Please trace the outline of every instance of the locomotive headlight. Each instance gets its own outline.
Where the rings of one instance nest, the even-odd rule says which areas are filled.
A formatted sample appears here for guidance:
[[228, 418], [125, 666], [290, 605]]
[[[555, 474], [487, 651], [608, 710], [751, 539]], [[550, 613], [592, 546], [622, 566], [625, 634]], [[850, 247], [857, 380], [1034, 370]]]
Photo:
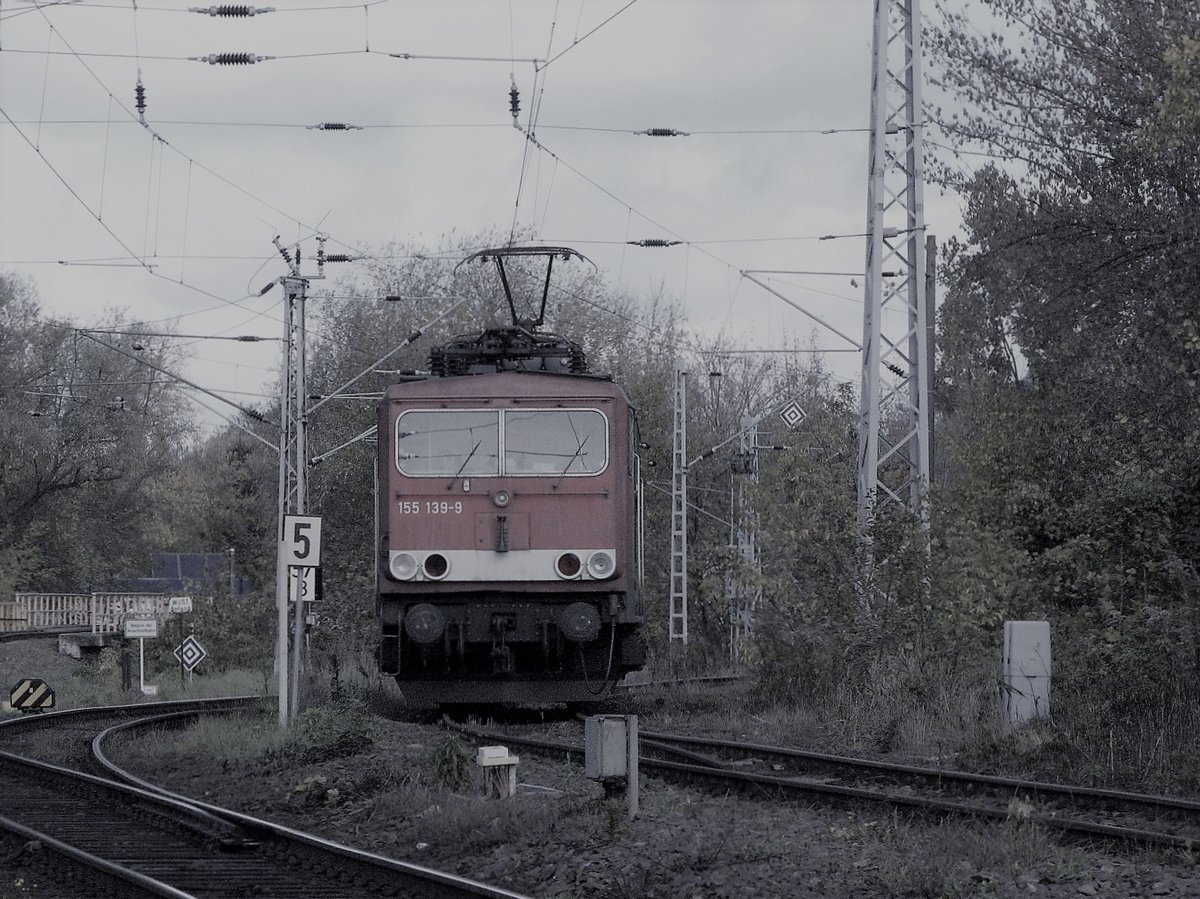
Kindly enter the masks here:
[[495, 492], [492, 497], [492, 500], [496, 506], [502, 508], [507, 506], [511, 499], [510, 493], [506, 490], [501, 489]]
[[602, 551], [593, 552], [588, 558], [587, 567], [590, 576], [597, 579], [606, 579], [613, 576], [615, 572], [615, 560], [610, 552]]
[[582, 564], [579, 556], [574, 553], [566, 552], [558, 556], [555, 563], [555, 569], [557, 574], [564, 579], [573, 579], [579, 576], [582, 568]]
[[427, 579], [434, 580], [440, 580], [446, 577], [449, 570], [449, 562], [447, 558], [440, 553], [431, 553], [424, 559], [423, 570]]
[[410, 580], [416, 575], [418, 568], [417, 560], [411, 553], [399, 552], [392, 555], [389, 565], [392, 577], [398, 580]]
[[558, 618], [559, 629], [566, 639], [573, 642], [588, 642], [594, 640], [599, 635], [600, 627], [600, 620], [597, 610], [589, 604], [581, 602], [577, 602], [569, 605], [560, 612]]
[[407, 613], [404, 620], [404, 628], [410, 639], [419, 644], [431, 644], [440, 638], [445, 629], [445, 617], [439, 608], [427, 603], [422, 603], [412, 607]]

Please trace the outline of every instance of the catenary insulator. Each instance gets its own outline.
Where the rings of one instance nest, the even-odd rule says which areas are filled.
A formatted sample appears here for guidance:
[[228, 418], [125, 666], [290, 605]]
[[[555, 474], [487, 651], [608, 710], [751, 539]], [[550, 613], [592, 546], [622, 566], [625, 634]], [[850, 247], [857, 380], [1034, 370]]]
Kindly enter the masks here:
[[334, 122], [322, 122], [314, 125], [306, 126], [309, 130], [324, 130], [333, 131], [356, 130], [362, 130], [361, 126], [358, 126], [346, 123]]
[[144, 116], [146, 108], [146, 94], [145, 87], [139, 77], [135, 87], [135, 96], [136, 108], [140, 116]]
[[519, 91], [515, 83], [515, 76], [512, 80], [509, 94], [510, 102], [510, 110], [515, 126], [520, 112]]
[[211, 65], [246, 65], [273, 59], [273, 56], [261, 56], [251, 53], [227, 52], [229, 53], [213, 53], [199, 57], [188, 57], [194, 61], [206, 62]]
[[216, 17], [247, 17], [276, 11], [274, 7], [267, 7], [257, 8], [252, 6], [236, 5], [213, 5], [206, 7], [189, 7], [188, 11]]
[[690, 133], [671, 128], [649, 128], [642, 131], [634, 132], [637, 134], [656, 137], [665, 137], [688, 136]]
[[325, 254], [323, 258], [325, 262], [331, 263], [348, 262], [356, 261], [357, 257], [347, 254]]
[[628, 244], [643, 247], [668, 247], [681, 244], [682, 242], [678, 240], [658, 239], [643, 239], [635, 241], [627, 241]]

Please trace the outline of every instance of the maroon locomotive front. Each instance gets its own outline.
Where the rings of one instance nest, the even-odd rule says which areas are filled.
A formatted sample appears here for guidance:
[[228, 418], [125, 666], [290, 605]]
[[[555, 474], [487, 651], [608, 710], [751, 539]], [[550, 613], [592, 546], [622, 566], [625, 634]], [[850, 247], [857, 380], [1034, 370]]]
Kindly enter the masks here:
[[380, 661], [383, 672], [394, 675], [407, 697], [434, 702], [497, 702], [584, 701], [605, 695], [619, 676], [642, 665], [645, 653], [639, 630], [643, 615], [637, 540], [636, 422], [622, 388], [608, 380], [590, 375], [515, 370], [407, 381], [388, 387], [380, 405], [378, 429], [378, 606], [381, 630]]

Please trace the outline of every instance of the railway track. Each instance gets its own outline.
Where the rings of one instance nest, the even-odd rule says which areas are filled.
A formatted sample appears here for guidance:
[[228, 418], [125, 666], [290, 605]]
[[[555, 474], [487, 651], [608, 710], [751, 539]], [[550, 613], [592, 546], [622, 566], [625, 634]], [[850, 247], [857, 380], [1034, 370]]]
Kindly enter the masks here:
[[[93, 764], [91, 756], [91, 741], [97, 732], [112, 724], [166, 712], [216, 713], [255, 709], [263, 700], [256, 696], [221, 698], [139, 703], [115, 706], [88, 707], [43, 713], [14, 716], [0, 721], [0, 737], [6, 750], [39, 760], [78, 770], [90, 770]], [[54, 731], [52, 739], [46, 737], [46, 731]]]
[[[883, 805], [916, 814], [1029, 821], [1074, 839], [1117, 841], [1140, 846], [1193, 850], [1200, 845], [1200, 801], [1032, 781], [899, 764], [771, 746], [641, 730], [638, 763], [644, 772], [717, 786], [724, 791], [733, 786], [761, 795]], [[473, 739], [526, 747], [532, 750], [582, 755], [581, 745], [476, 730], [458, 725], [448, 725]]]
[[[123, 771], [105, 756], [104, 743], [114, 734], [133, 728], [176, 723], [198, 715], [245, 709], [257, 700], [244, 697], [234, 700], [144, 704], [139, 706], [78, 710], [12, 719], [0, 725], [0, 735], [17, 736], [28, 749], [52, 746], [57, 763], [0, 751], [0, 827], [8, 843], [36, 844], [62, 861], [64, 871], [86, 870], [112, 895], [222, 898], [250, 896], [357, 899], [377, 896], [410, 897], [521, 899], [518, 894], [445, 873], [378, 856], [265, 821], [163, 791]], [[104, 772], [104, 777], [78, 770], [85, 765]], [[55, 868], [42, 863], [42, 874]]]

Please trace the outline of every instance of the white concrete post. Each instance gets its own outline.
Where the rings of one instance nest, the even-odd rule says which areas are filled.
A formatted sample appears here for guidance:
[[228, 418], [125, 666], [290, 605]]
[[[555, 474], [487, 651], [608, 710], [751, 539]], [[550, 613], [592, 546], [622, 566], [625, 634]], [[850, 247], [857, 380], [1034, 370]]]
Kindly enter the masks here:
[[1045, 621], [1009, 621], [1004, 624], [1003, 675], [1004, 705], [1008, 723], [1015, 725], [1037, 717], [1048, 717], [1050, 713], [1050, 693], [1052, 673], [1050, 623]]

